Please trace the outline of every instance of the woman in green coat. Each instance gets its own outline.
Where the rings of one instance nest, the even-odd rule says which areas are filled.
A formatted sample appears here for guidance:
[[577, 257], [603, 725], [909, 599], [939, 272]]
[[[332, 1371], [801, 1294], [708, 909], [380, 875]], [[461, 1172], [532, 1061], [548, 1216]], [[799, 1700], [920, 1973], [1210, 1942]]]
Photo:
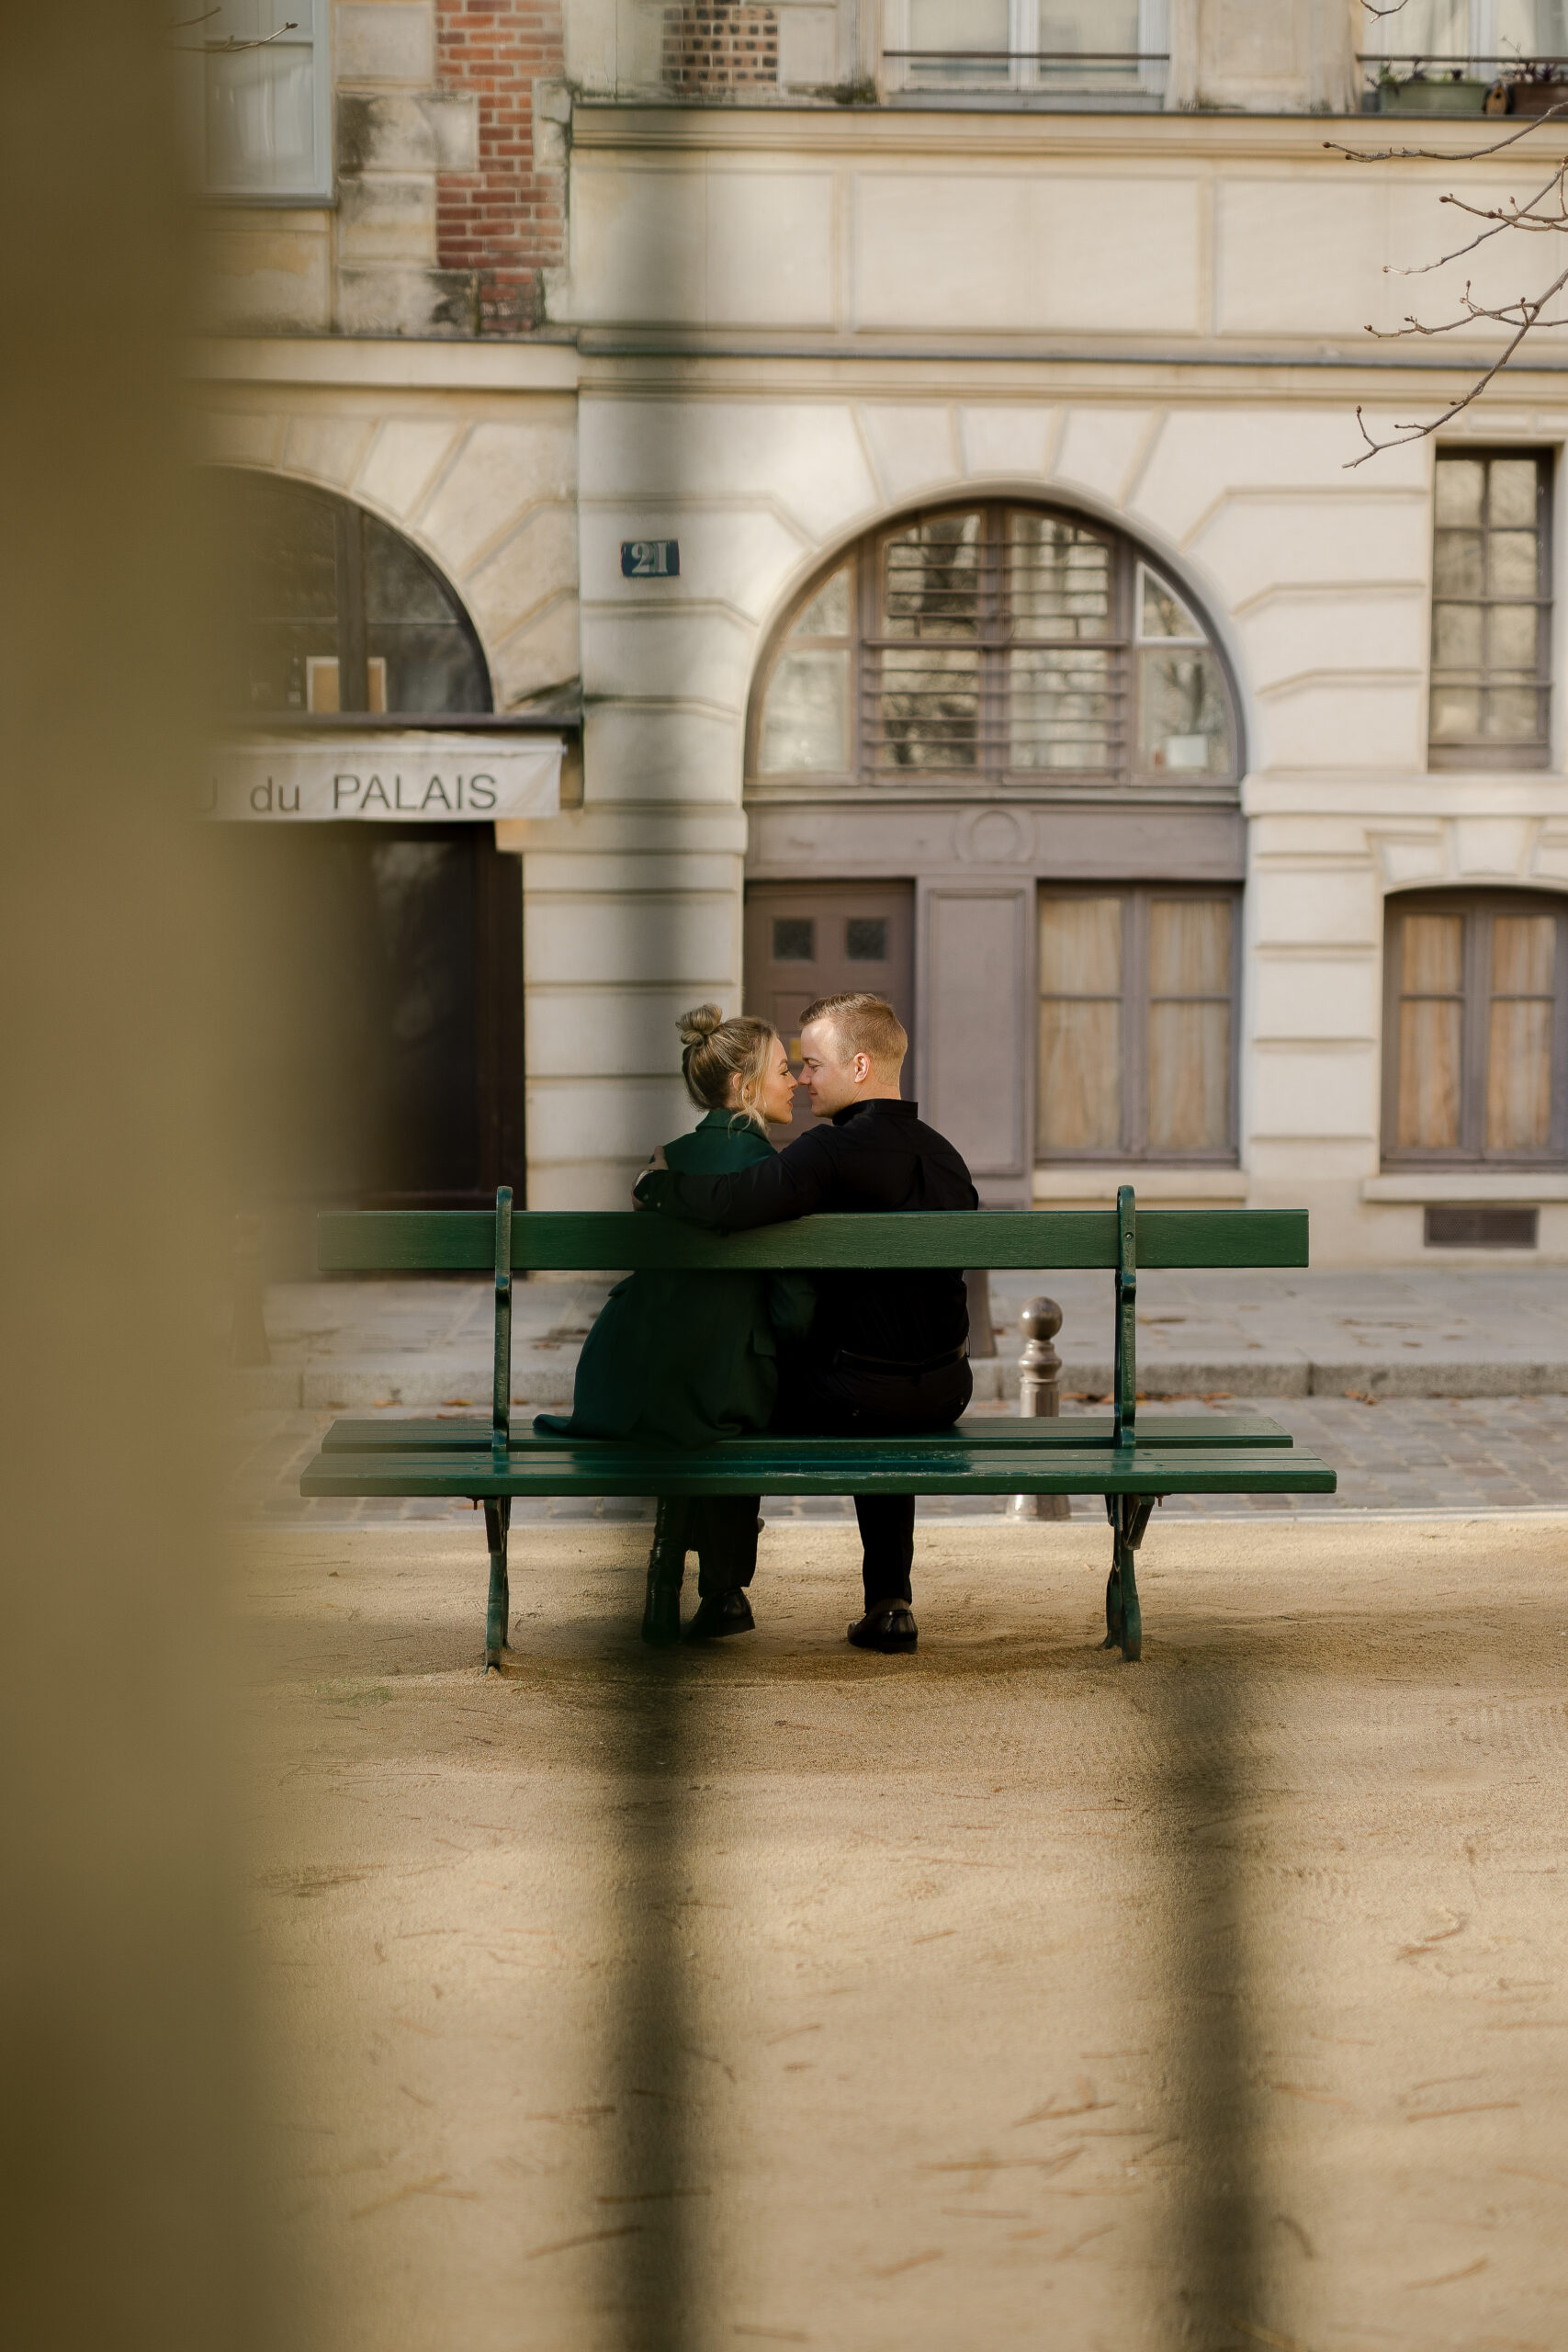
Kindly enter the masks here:
[[[615, 1287], [589, 1333], [578, 1365], [571, 1417], [539, 1416], [534, 1426], [542, 1432], [580, 1438], [613, 1438], [693, 1449], [767, 1427], [776, 1400], [778, 1345], [805, 1337], [815, 1300], [806, 1278], [761, 1273], [649, 1271], [637, 1271]], [[705, 1005], [683, 1016], [679, 1025], [686, 1091], [705, 1114], [694, 1130], [664, 1147], [671, 1169], [702, 1174], [730, 1173], [773, 1152], [766, 1127], [789, 1125], [796, 1085], [783, 1044], [769, 1023], [745, 1015], [726, 1022], [716, 1006]], [[679, 1596], [685, 1551], [695, 1548], [699, 1558], [699, 1606], [685, 1633], [698, 1640], [749, 1630], [755, 1624], [746, 1591], [755, 1567], [759, 1497], [664, 1498], [659, 1505], [642, 1634], [651, 1642], [671, 1641], [680, 1634]]]

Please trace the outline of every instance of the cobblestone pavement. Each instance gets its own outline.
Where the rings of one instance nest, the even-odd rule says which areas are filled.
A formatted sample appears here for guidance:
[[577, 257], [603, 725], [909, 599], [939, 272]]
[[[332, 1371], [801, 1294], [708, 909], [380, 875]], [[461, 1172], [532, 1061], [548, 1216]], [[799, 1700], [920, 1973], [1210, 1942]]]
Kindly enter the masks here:
[[[1568, 1509], [1568, 1396], [1393, 1399], [1369, 1405], [1347, 1398], [1227, 1399], [1212, 1407], [1183, 1399], [1180, 1410], [1268, 1411], [1340, 1473], [1336, 1497], [1175, 1497], [1164, 1506], [1167, 1515], [1246, 1517], [1265, 1513], [1463, 1512]], [[333, 1417], [326, 1412], [248, 1414], [234, 1498], [243, 1517], [270, 1524], [343, 1525], [468, 1520], [471, 1505], [442, 1500], [304, 1500], [298, 1493], [298, 1479]], [[637, 1497], [515, 1503], [513, 1520], [644, 1520], [651, 1506]], [[847, 1498], [765, 1498], [764, 1515], [776, 1519], [843, 1518], [852, 1510]], [[1006, 1510], [1005, 1499], [932, 1497], [919, 1500], [922, 1519], [995, 1517]], [[1095, 1498], [1074, 1498], [1074, 1516], [1100, 1517], [1101, 1506]], [[1146, 1408], [1155, 1419], [1168, 1405]]]
[[[1568, 1392], [1568, 1268], [1508, 1267], [1146, 1271], [1139, 1283], [1138, 1355], [1141, 1381], [1153, 1394], [1220, 1389], [1257, 1396], [1333, 1396], [1361, 1388], [1383, 1395], [1472, 1396]], [[236, 1403], [277, 1409], [438, 1405], [453, 1396], [487, 1397], [491, 1366], [491, 1287], [466, 1280], [369, 1279], [275, 1285], [266, 1301], [274, 1362], [268, 1369], [237, 1375]], [[975, 1363], [976, 1398], [1017, 1393], [1018, 1314], [1026, 1298], [1046, 1293], [1061, 1305], [1065, 1387], [1105, 1387], [1111, 1379], [1112, 1286], [1104, 1272], [1061, 1271], [994, 1275], [990, 1296], [1000, 1357]], [[588, 1277], [523, 1282], [514, 1290], [513, 1396], [535, 1406], [569, 1396], [579, 1347], [604, 1296], [605, 1281]]]

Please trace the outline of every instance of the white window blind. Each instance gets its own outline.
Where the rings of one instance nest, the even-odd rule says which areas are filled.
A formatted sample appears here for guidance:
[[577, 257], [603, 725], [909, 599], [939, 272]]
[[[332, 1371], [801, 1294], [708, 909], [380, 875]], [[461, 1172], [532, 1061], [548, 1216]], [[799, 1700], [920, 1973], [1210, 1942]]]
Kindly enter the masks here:
[[220, 0], [207, 13], [191, 5], [173, 38], [180, 55], [199, 180], [206, 193], [244, 199], [326, 197], [332, 192], [330, 0]]

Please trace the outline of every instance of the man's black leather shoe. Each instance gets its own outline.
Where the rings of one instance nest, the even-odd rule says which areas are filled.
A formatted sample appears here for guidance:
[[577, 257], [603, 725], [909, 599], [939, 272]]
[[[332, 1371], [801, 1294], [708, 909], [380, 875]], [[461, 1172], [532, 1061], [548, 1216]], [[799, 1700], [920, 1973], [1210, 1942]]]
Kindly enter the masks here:
[[863, 1619], [848, 1628], [848, 1638], [852, 1645], [888, 1654], [913, 1653], [918, 1645], [918, 1631], [909, 1604], [898, 1600], [880, 1603], [868, 1610]]
[[703, 1598], [694, 1616], [685, 1628], [685, 1639], [702, 1641], [754, 1630], [755, 1622], [746, 1591], [741, 1588], [734, 1588], [721, 1593]]

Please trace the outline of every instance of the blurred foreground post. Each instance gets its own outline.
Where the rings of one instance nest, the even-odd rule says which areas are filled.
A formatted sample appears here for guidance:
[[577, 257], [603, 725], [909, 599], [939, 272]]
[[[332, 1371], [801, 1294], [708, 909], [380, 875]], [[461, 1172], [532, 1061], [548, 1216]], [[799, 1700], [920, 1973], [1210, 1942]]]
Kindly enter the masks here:
[[127, 0], [78, 0], [76, 6], [8, 10], [0, 98], [4, 307], [0, 822], [0, 951], [5, 996], [0, 1231], [6, 1307], [0, 1424], [3, 1641], [0, 1998], [0, 2339], [24, 2352], [222, 2352], [267, 2340], [264, 2281], [251, 2252], [246, 2029], [231, 1885], [243, 1869], [222, 1744], [231, 1710], [224, 1664], [234, 1651], [210, 1502], [218, 1441], [204, 1397], [197, 1304], [224, 1272], [211, 1014], [222, 989], [208, 955], [193, 808], [198, 775], [193, 700], [204, 666], [199, 603], [186, 571], [190, 492], [175, 387], [186, 319], [168, 48], [175, 11]]
[[[1025, 1305], [1020, 1317], [1026, 1342], [1020, 1358], [1020, 1417], [1024, 1418], [1055, 1418], [1059, 1414], [1061, 1360], [1052, 1342], [1063, 1321], [1062, 1309], [1050, 1298], [1037, 1297]], [[1009, 1516], [1022, 1521], [1066, 1520], [1071, 1517], [1070, 1498], [1065, 1495], [1020, 1495], [1011, 1498]]]

